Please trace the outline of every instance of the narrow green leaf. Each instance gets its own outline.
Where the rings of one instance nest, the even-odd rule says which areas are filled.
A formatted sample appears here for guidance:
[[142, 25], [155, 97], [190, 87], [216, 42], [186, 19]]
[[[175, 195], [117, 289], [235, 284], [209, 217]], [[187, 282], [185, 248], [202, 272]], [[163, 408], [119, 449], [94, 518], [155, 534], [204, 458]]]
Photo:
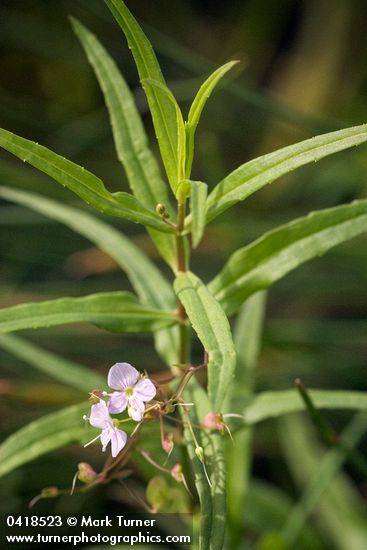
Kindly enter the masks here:
[[0, 309], [0, 332], [9, 332], [27, 329], [33, 329], [71, 323], [91, 323], [101, 328], [116, 332], [140, 332], [157, 330], [174, 324], [175, 319], [172, 313], [149, 308], [139, 303], [132, 293], [124, 292], [111, 292], [107, 293], [100, 293], [78, 298], [63, 298], [36, 303], [24, 304]]
[[243, 301], [256, 291], [267, 288], [292, 270], [308, 260], [321, 255], [333, 247], [367, 230], [367, 199], [348, 204], [315, 212], [284, 225], [265, 234], [254, 242], [235, 252], [229, 259], [223, 269], [209, 285], [210, 290], [221, 304], [228, 315], [235, 312]]
[[[252, 425], [264, 420], [281, 416], [294, 412], [306, 410], [304, 403], [296, 390], [286, 390], [284, 391], [268, 391], [258, 394], [244, 411], [244, 420], [246, 424]], [[340, 390], [310, 390], [309, 392], [314, 403], [319, 409], [330, 409], [363, 410], [367, 409], [367, 392]]]
[[143, 224], [161, 231], [168, 232], [173, 231], [158, 216], [155, 212], [151, 212], [139, 203], [135, 197], [126, 193], [109, 193], [103, 183], [98, 177], [83, 168], [40, 145], [0, 128], [0, 146], [24, 161], [50, 176], [59, 183], [75, 193], [86, 202], [98, 210], [110, 215], [125, 218], [134, 222]]
[[147, 256], [119, 231], [91, 214], [31, 192], [4, 187], [0, 187], [0, 197], [17, 203], [40, 213], [64, 224], [74, 231], [82, 235], [94, 243], [102, 250], [111, 256], [126, 273], [132, 286], [142, 302], [157, 309], [173, 309], [175, 305], [175, 296], [168, 282]]
[[150, 87], [162, 90], [162, 94], [166, 95], [174, 106], [176, 114], [177, 130], [177, 158], [176, 179], [176, 183], [173, 187], [173, 190], [177, 196], [178, 186], [181, 181], [185, 179], [185, 169], [186, 147], [186, 142], [185, 125], [181, 110], [173, 94], [167, 86], [158, 81], [151, 79], [144, 79], [140, 81], [144, 87]]
[[192, 225], [191, 227], [193, 244], [194, 248], [197, 247], [204, 233], [206, 217], [206, 212], [207, 184], [200, 181], [191, 181], [191, 191], [190, 202], [192, 218]]
[[200, 88], [192, 104], [190, 109], [186, 126], [187, 159], [186, 160], [186, 178], [190, 177], [191, 170], [194, 154], [194, 146], [195, 134], [203, 109], [213, 90], [221, 79], [233, 66], [240, 61], [231, 61], [217, 69], [207, 78]]
[[[177, 128], [176, 109], [167, 95], [160, 88], [147, 86], [144, 87], [151, 112], [162, 158], [171, 187], [175, 189], [177, 185], [177, 167], [178, 163], [177, 154]], [[140, 79], [150, 79], [158, 81], [165, 87], [165, 81], [160, 68], [155, 54], [149, 41], [136, 20], [130, 12], [122, 0], [105, 0], [106, 4], [122, 29], [124, 33], [135, 60]]]
[[24, 339], [14, 335], [0, 333], [0, 346], [8, 352], [35, 368], [45, 373], [55, 379], [69, 386], [85, 392], [88, 392], [96, 388], [105, 389], [106, 381], [104, 377], [97, 373], [74, 362], [47, 351]]
[[132, 94], [114, 61], [109, 55], [95, 35], [76, 19], [71, 18], [72, 26], [84, 49], [89, 61], [93, 68], [103, 91], [110, 116], [116, 149], [118, 157], [126, 171], [131, 189], [139, 201], [148, 208], [154, 209], [158, 202], [168, 206], [168, 194], [159, 172], [159, 167], [149, 147], [146, 134]]
[[243, 200], [253, 193], [285, 174], [294, 170], [299, 167], [327, 156], [367, 141], [367, 124], [321, 135], [281, 149], [253, 160], [242, 165], [231, 173], [214, 188], [207, 199], [207, 221], [212, 220], [225, 210], [239, 201]]
[[[134, 289], [142, 302], [154, 308], [166, 310], [173, 310], [176, 304], [176, 298], [170, 285], [154, 265], [133, 243], [114, 228], [90, 214], [33, 193], [2, 187], [0, 191], [0, 197], [16, 202], [61, 222], [93, 242], [112, 257], [126, 273]], [[176, 354], [177, 346], [177, 327], [171, 327], [155, 332], [155, 338], [157, 351], [168, 364], [172, 364], [178, 361]]]
[[[109, 112], [117, 154], [126, 172], [130, 187], [136, 197], [146, 208], [154, 210], [158, 203], [164, 204], [167, 210], [172, 214], [166, 186], [162, 180], [158, 164], [148, 145], [147, 137], [132, 94], [117, 66], [94, 34], [93, 34], [76, 19], [71, 18], [73, 28], [82, 44], [89, 61], [93, 68], [102, 89]], [[173, 266], [175, 250], [173, 237], [150, 229], [150, 234], [161, 254], [169, 265]]]
[[82, 416], [87, 413], [90, 405], [86, 402], [66, 408], [51, 414], [44, 416], [22, 428], [6, 439], [0, 446], [0, 477], [16, 468], [46, 453], [72, 443], [76, 443], [85, 442], [91, 439], [91, 429], [84, 423]]
[[182, 303], [196, 333], [209, 357], [208, 370], [208, 392], [215, 411], [220, 411], [234, 372], [235, 364], [235, 352], [228, 320], [219, 304], [202, 281], [191, 272], [182, 272], [177, 275], [174, 285], [177, 296]]

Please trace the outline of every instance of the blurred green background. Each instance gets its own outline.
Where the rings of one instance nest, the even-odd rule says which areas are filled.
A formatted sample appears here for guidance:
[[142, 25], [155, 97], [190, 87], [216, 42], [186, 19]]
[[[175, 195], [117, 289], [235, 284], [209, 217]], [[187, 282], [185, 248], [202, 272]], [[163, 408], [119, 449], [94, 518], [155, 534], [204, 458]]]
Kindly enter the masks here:
[[[251, 158], [316, 134], [363, 123], [367, 120], [367, 19], [363, 0], [256, 0], [228, 1], [137, 0], [127, 2], [151, 39], [168, 82], [186, 113], [200, 83], [212, 69], [231, 59], [241, 59], [241, 65], [211, 97], [199, 127], [193, 177], [213, 185], [231, 170]], [[133, 91], [150, 135], [152, 148], [157, 151], [152, 125], [130, 52], [119, 29], [101, 0], [2, 0], [0, 7], [0, 126], [40, 143], [97, 173], [111, 191], [128, 190], [126, 179], [117, 160], [102, 94], [67, 19], [71, 13], [96, 33], [117, 62]], [[270, 291], [256, 389], [290, 389], [295, 378], [300, 376], [308, 387], [366, 390], [367, 318], [367, 252], [364, 235], [341, 246], [290, 274]], [[0, 307], [62, 296], [77, 296], [104, 290], [129, 289], [129, 283], [111, 260], [65, 227], [12, 204], [1, 203], [0, 218], [1, 283]], [[367, 149], [363, 146], [296, 171], [231, 209], [209, 226], [207, 234], [192, 261], [192, 268], [208, 282], [231, 252], [279, 224], [314, 210], [366, 197]], [[21, 333], [30, 341], [105, 374], [115, 361], [127, 360], [139, 368], [158, 373], [164, 369], [148, 336], [118, 336], [84, 325]], [[50, 380], [0, 348], [1, 437], [47, 412], [83, 399], [82, 395]], [[283, 524], [276, 514], [298, 496], [302, 484], [292, 470], [291, 454], [284, 440], [284, 429], [296, 430], [294, 423], [280, 425], [281, 438], [271, 420], [255, 428], [253, 473], [258, 483], [266, 484], [280, 500], [271, 517], [259, 520], [249, 517], [245, 547], [262, 540], [261, 548], [281, 548], [279, 540], [267, 534]], [[6, 512], [23, 510], [44, 485], [69, 486], [79, 461], [101, 462], [100, 451], [74, 446], [36, 460], [1, 480], [0, 505]], [[0, 183], [37, 192], [82, 207], [74, 195], [4, 152], [0, 152]], [[132, 501], [116, 489], [101, 488], [92, 500], [78, 496], [45, 503], [46, 509], [63, 510], [109, 510], [115, 502]], [[335, 526], [318, 507], [310, 521], [316, 537], [296, 548], [360, 548], [345, 541]], [[358, 510], [367, 496], [367, 481], [355, 469], [347, 466], [345, 483]], [[155, 251], [141, 227], [109, 219], [155, 260]], [[339, 433], [350, 419], [348, 413], [325, 414]], [[132, 478], [137, 490], [143, 490], [143, 477], [139, 468]]]

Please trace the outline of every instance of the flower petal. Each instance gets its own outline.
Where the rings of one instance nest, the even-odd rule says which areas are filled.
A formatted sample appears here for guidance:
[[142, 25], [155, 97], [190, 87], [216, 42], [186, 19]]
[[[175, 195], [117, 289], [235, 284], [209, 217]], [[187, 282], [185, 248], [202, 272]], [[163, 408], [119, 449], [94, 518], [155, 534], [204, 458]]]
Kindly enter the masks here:
[[128, 402], [126, 394], [123, 392], [112, 392], [114, 393], [110, 394], [110, 398], [107, 404], [109, 413], [114, 414], [120, 413], [126, 409]]
[[128, 404], [129, 408], [131, 407], [141, 412], [143, 412], [145, 408], [145, 405], [143, 401], [141, 400], [134, 394], [134, 395], [128, 398]]
[[101, 429], [104, 429], [109, 423], [109, 415], [106, 403], [102, 399], [96, 404], [92, 405], [91, 409], [91, 413], [89, 419], [90, 424], [94, 427]]
[[121, 430], [114, 428], [112, 433], [111, 436], [111, 449], [112, 457], [116, 457], [123, 448], [125, 446], [127, 439], [127, 434]]
[[112, 389], [119, 390], [124, 390], [130, 387], [134, 386], [139, 376], [139, 372], [131, 365], [128, 363], [117, 363], [111, 367], [108, 374], [108, 384]]
[[144, 401], [150, 401], [155, 397], [156, 393], [156, 388], [152, 382], [148, 378], [143, 378], [137, 382], [134, 388], [134, 394], [139, 400]]
[[105, 452], [107, 446], [110, 441], [112, 436], [113, 436], [113, 429], [111, 426], [107, 426], [102, 432], [101, 435], [102, 451]]
[[139, 422], [143, 419], [143, 414], [144, 408], [142, 411], [133, 407], [129, 407], [128, 409], [128, 413], [129, 415], [134, 421]]

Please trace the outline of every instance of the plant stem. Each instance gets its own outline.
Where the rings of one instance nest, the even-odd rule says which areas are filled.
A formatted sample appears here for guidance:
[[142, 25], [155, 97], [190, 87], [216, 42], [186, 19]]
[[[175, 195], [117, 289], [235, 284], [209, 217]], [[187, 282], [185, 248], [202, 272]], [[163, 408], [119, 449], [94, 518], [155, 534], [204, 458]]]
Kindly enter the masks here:
[[[177, 206], [176, 242], [177, 264], [177, 268], [178, 272], [185, 272], [187, 268], [186, 264], [184, 236], [181, 234], [184, 228], [184, 224], [186, 211], [186, 204], [184, 199], [183, 202], [178, 201]], [[179, 342], [178, 359], [179, 363], [186, 363], [188, 355], [188, 327], [183, 324], [180, 324], [179, 329]], [[178, 313], [178, 317], [184, 322], [187, 318], [186, 312], [181, 302], [179, 302]]]
[[176, 236], [177, 258], [177, 270], [180, 272], [185, 272], [187, 268], [186, 267], [184, 237], [182, 234], [184, 227], [185, 215], [186, 209], [185, 205], [185, 201], [181, 202], [179, 200], [177, 207], [177, 213]]

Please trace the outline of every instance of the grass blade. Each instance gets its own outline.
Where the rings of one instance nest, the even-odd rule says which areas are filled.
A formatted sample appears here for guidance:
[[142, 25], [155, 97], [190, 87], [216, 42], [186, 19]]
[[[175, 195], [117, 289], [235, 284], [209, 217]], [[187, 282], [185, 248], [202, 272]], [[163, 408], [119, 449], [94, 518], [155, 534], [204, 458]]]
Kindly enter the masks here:
[[[333, 540], [336, 547], [341, 550], [358, 550], [365, 547], [367, 543], [366, 515], [362, 501], [347, 478], [340, 471], [347, 457], [347, 452], [345, 448], [337, 447], [324, 454], [314, 440], [305, 423], [299, 419], [290, 417], [281, 421], [280, 428], [281, 440], [289, 466], [296, 481], [304, 488], [304, 492], [300, 500], [290, 514], [284, 526], [282, 534], [291, 547], [296, 545], [299, 534], [310, 514], [316, 509], [319, 521], [324, 527]], [[367, 430], [367, 416], [365, 411], [355, 415], [350, 424], [346, 427], [341, 435], [341, 439], [346, 447], [352, 449], [356, 447]]]

